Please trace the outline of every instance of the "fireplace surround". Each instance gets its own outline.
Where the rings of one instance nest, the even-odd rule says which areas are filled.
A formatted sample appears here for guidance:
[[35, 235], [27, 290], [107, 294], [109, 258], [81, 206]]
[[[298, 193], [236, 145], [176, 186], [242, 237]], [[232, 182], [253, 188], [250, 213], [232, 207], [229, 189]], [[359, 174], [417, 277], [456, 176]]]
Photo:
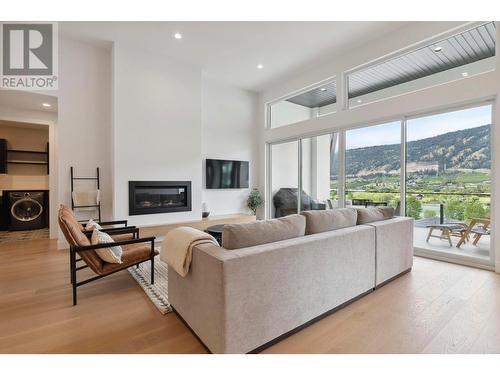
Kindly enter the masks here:
[[129, 215], [139, 215], [163, 213], [188, 211], [192, 211], [191, 202], [191, 181], [129, 181]]

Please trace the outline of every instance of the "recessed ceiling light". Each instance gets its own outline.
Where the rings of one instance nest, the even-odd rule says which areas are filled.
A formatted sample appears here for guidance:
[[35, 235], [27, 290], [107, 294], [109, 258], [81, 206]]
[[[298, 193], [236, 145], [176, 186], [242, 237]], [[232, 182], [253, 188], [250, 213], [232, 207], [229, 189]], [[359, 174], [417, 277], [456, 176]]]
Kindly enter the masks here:
[[320, 91], [324, 92], [328, 90], [326, 88], [322, 88], [321, 87]]
[[47, 103], [46, 103], [42, 103], [43, 108], [44, 107], [48, 107], [46, 108], [51, 107], [51, 104]]
[[438, 52], [442, 51], [442, 47], [441, 46], [437, 46], [434, 48], [434, 52]]
[[468, 72], [463, 72], [461, 73], [463, 77], [467, 77], [469, 75]]
[[263, 69], [263, 65], [262, 64], [258, 64], [257, 67], [257, 69]]
[[362, 103], [362, 101], [363, 100], [359, 99], [358, 98], [357, 103]]
[[178, 32], [174, 34], [174, 38], [180, 40], [178, 39], [182, 39], [182, 34]]

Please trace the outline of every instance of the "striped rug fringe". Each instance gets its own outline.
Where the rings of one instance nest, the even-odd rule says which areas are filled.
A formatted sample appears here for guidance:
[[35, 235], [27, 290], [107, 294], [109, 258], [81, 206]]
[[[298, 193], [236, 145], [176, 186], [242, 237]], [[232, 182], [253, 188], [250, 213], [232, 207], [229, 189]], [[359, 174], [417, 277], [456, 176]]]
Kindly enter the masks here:
[[138, 269], [134, 266], [127, 269], [141, 287], [149, 298], [162, 314], [164, 315], [172, 311], [172, 308], [168, 300], [168, 266], [160, 260], [159, 256], [155, 256], [155, 282], [152, 286], [150, 282], [151, 271], [150, 273], [151, 268], [150, 261], [141, 263]]

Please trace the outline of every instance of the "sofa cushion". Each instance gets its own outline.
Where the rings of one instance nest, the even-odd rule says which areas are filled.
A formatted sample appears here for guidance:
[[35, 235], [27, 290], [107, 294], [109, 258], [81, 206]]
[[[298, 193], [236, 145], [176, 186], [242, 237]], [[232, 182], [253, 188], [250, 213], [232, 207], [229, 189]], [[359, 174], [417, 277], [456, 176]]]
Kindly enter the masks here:
[[357, 217], [357, 225], [369, 223], [377, 221], [391, 219], [394, 215], [394, 208], [390, 207], [370, 207], [366, 208], [356, 208], [358, 214]]
[[[82, 232], [84, 228], [77, 220], [72, 210], [63, 205], [60, 206], [58, 218], [60, 228], [69, 244], [73, 246], [87, 246], [91, 245], [90, 241], [84, 233]], [[101, 274], [103, 262], [94, 250], [89, 251], [83, 251], [79, 252], [80, 256], [89, 267], [97, 274]]]
[[[122, 262], [121, 264], [115, 263], [103, 263], [101, 274], [105, 275], [113, 272], [133, 265], [140, 262], [145, 261], [151, 258], [151, 246], [149, 242], [144, 243], [138, 243], [127, 245], [122, 246], [123, 253], [121, 258]], [[158, 255], [159, 251], [155, 249], [153, 254]]]
[[72, 211], [61, 205], [58, 216], [59, 225], [62, 232], [66, 239], [70, 245], [79, 246], [87, 246], [91, 244], [89, 240], [86, 235], [82, 232], [83, 228], [81, 224], [76, 220]]
[[378, 208], [382, 213], [384, 217], [384, 220], [392, 219], [395, 215], [395, 209], [392, 207], [378, 207]]
[[329, 231], [348, 227], [355, 226], [357, 221], [357, 210], [350, 208], [345, 208], [341, 209], [323, 210], [304, 211], [300, 213], [306, 217], [306, 225], [305, 234], [307, 235]]
[[246, 223], [225, 225], [223, 229], [222, 239], [224, 248], [230, 250], [244, 248], [294, 238], [304, 236], [305, 232], [306, 221], [304, 216], [295, 214], [277, 219], [265, 220], [261, 220]]

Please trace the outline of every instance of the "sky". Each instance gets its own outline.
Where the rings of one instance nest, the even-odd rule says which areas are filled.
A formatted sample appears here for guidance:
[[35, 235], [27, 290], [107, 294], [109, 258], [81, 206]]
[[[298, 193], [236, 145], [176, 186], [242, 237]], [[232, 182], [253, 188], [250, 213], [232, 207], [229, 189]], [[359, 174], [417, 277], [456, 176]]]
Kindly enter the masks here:
[[[449, 132], [491, 124], [491, 119], [492, 105], [486, 105], [462, 110], [408, 120], [407, 125], [407, 137], [408, 141], [418, 140], [438, 135]], [[400, 143], [401, 130], [399, 121], [364, 128], [349, 130], [346, 133], [346, 149], [392, 144]]]

